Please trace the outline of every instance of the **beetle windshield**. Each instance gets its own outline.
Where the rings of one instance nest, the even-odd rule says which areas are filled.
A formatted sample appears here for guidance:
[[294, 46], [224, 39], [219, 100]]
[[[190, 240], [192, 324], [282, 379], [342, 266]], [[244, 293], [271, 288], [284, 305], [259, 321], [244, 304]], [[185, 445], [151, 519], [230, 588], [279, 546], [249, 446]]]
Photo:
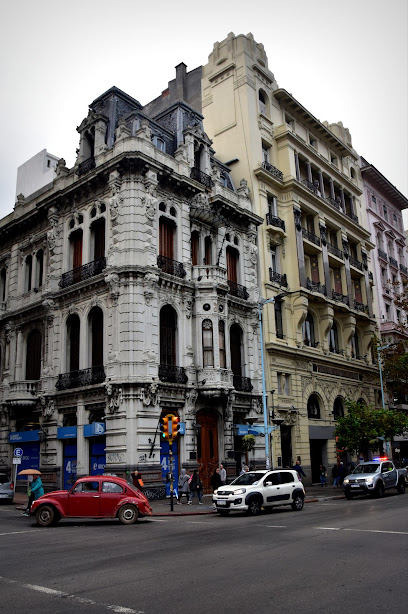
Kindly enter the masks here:
[[235, 486], [236, 485], [252, 485], [258, 482], [263, 476], [264, 475], [259, 473], [253, 472], [246, 472], [241, 475], [234, 480], [231, 484]]
[[380, 466], [379, 463], [369, 463], [371, 464], [363, 465], [359, 465], [354, 469], [352, 473], [355, 474], [360, 474], [364, 473], [366, 474], [370, 473], [374, 473], [378, 471]]

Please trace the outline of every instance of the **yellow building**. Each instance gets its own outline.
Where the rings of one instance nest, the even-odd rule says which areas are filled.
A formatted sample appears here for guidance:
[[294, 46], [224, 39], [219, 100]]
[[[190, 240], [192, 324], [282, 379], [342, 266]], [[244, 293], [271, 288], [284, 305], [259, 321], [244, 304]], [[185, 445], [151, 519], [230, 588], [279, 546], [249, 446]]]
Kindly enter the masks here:
[[262, 282], [260, 288], [261, 295], [267, 299], [276, 297], [276, 301], [263, 308], [266, 384], [270, 417], [283, 419], [280, 429], [273, 433], [273, 465], [291, 465], [299, 458], [309, 481], [318, 479], [320, 462], [329, 468], [336, 460], [336, 446], [333, 434], [336, 418], [343, 414], [345, 399], [362, 399], [367, 403], [377, 403], [378, 374], [371, 351], [372, 339], [376, 329], [371, 290], [370, 252], [373, 248], [366, 219], [358, 157], [352, 146], [350, 132], [341, 124], [322, 123], [287, 91], [280, 88], [268, 66], [268, 61], [263, 45], [256, 42], [251, 34], [236, 36], [231, 32], [224, 41], [215, 44], [202, 73], [202, 110], [205, 128], [221, 161], [231, 169], [231, 175], [236, 185], [246, 176], [253, 211], [265, 220], [258, 233], [258, 255]]

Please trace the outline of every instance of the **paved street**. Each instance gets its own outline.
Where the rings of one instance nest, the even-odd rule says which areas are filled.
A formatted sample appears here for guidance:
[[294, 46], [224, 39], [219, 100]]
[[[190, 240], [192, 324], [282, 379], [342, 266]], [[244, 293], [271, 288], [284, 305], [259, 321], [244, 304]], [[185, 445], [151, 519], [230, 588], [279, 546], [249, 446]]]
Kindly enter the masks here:
[[198, 614], [210, 612], [230, 614], [243, 611], [260, 613], [285, 612], [367, 613], [390, 611], [394, 614], [406, 612], [408, 599], [408, 495], [387, 494], [385, 499], [323, 500], [305, 505], [304, 511], [295, 513], [286, 507], [251, 519], [238, 514], [222, 518], [217, 515], [162, 517], [141, 520], [136, 526], [123, 526], [114, 521], [63, 521], [55, 528], [41, 529], [10, 506], [0, 505], [0, 603], [7, 614], [96, 613], [113, 612], [154, 614], [194, 612]]

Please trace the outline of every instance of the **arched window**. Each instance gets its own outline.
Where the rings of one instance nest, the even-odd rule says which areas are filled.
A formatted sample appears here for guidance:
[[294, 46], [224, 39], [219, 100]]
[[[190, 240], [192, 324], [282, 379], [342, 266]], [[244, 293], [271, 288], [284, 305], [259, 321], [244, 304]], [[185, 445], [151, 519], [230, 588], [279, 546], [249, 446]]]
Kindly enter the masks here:
[[358, 334], [357, 330], [356, 330], [351, 340], [351, 354], [352, 358], [358, 359], [362, 357], [360, 355], [359, 342]]
[[36, 274], [35, 287], [40, 288], [43, 284], [43, 277], [44, 257], [44, 253], [42, 249], [39, 249], [36, 254]]
[[233, 372], [234, 376], [243, 376], [242, 369], [242, 330], [240, 326], [236, 323], [231, 326], [230, 331], [230, 355], [231, 369]]
[[332, 326], [329, 332], [329, 340], [328, 338], [329, 344], [329, 350], [330, 352], [339, 353], [339, 347], [338, 336], [337, 325], [333, 322]]
[[316, 347], [317, 343], [315, 341], [314, 323], [312, 315], [308, 312], [307, 316], [302, 326], [303, 340], [304, 345], [311, 347]]
[[259, 112], [265, 115], [267, 114], [267, 95], [261, 90], [260, 89], [258, 94], [259, 106]]
[[174, 309], [169, 305], [165, 305], [160, 312], [160, 363], [164, 365], [176, 366], [176, 341], [177, 319], [177, 315]]
[[220, 368], [226, 368], [226, 360], [225, 337], [225, 324], [223, 320], [220, 320], [218, 325], [219, 333], [219, 352], [220, 364]]
[[80, 339], [80, 322], [78, 314], [71, 314], [67, 321], [67, 343], [66, 347], [67, 351], [67, 366], [68, 372], [79, 371], [79, 361]]
[[0, 273], [0, 301], [2, 301], [2, 302], [6, 300], [6, 270], [7, 269], [3, 268]]
[[205, 319], [202, 323], [202, 334], [203, 356], [203, 367], [214, 366], [213, 336], [213, 322], [209, 319]]
[[91, 367], [103, 366], [104, 362], [103, 355], [103, 311], [98, 307], [94, 307], [91, 311], [89, 315], [90, 348], [90, 357]]
[[26, 369], [26, 380], [39, 380], [41, 376], [41, 353], [42, 339], [41, 334], [36, 328], [29, 333], [27, 338]]
[[336, 420], [340, 417], [344, 417], [344, 412], [343, 401], [341, 397], [337, 397], [334, 402], [333, 408], [333, 412], [334, 420]]
[[320, 406], [318, 397], [314, 394], [312, 394], [309, 398], [307, 403], [307, 407], [308, 417], [316, 419], [320, 418]]
[[199, 247], [200, 237], [199, 232], [195, 231], [191, 233], [191, 251], [192, 265], [196, 267], [199, 263]]
[[239, 252], [235, 249], [231, 247], [227, 247], [226, 251], [227, 267], [227, 275], [228, 281], [234, 284], [238, 284], [238, 272]]
[[101, 259], [105, 257], [105, 219], [102, 217], [95, 221], [91, 226], [91, 246], [93, 254], [93, 260], [96, 261]]

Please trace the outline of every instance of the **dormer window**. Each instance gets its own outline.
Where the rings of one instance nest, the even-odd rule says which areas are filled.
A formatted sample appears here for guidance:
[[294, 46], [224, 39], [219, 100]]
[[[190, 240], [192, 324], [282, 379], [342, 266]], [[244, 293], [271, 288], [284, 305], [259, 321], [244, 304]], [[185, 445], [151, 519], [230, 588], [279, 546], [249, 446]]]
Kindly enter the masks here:
[[165, 152], [166, 152], [166, 146], [165, 142], [162, 138], [155, 136], [153, 138], [153, 143], [160, 151]]
[[309, 142], [312, 147], [317, 148], [317, 140], [311, 135], [309, 135]]

